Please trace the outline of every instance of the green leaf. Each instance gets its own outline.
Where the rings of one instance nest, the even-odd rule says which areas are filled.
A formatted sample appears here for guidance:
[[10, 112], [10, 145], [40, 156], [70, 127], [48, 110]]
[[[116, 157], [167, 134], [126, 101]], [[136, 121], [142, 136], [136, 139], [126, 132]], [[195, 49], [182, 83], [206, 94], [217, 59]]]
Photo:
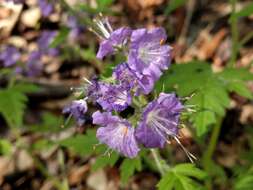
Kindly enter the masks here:
[[111, 15], [115, 14], [113, 15], [119, 14], [108, 7], [115, 1], [113, 0], [98, 0], [97, 3], [98, 1], [98, 6], [95, 8], [94, 8], [90, 6], [86, 4], [88, 3], [83, 3], [78, 5], [80, 6], [78, 7], [80, 11], [83, 11], [91, 14], [95, 14], [104, 13], [106, 15]]
[[28, 93], [37, 92], [39, 91], [39, 87], [33, 84], [29, 83], [19, 83], [15, 84], [12, 88], [13, 89], [20, 92], [24, 93]]
[[3, 116], [7, 122], [10, 127], [19, 127], [22, 125], [24, 112], [26, 106], [27, 98], [24, 93], [18, 90], [14, 88], [12, 88], [0, 90], [0, 112]]
[[97, 3], [99, 7], [106, 7], [111, 5], [114, 1], [115, 0], [97, 0]]
[[[45, 133], [50, 132], [48, 133], [58, 132], [63, 130], [62, 126], [64, 122], [64, 118], [61, 116], [55, 115], [49, 112], [44, 112], [42, 115], [42, 120], [41, 124], [33, 125], [34, 126], [29, 126], [29, 130], [36, 132], [40, 132]], [[70, 124], [70, 123], [66, 126], [64, 126], [64, 128], [68, 127]]]
[[104, 156], [102, 155], [96, 159], [96, 161], [92, 166], [92, 170], [94, 171], [98, 169], [102, 168], [109, 165], [110, 167], [111, 165], [111, 167], [115, 165], [115, 164], [119, 158], [119, 154], [118, 154], [115, 152], [113, 152], [110, 156], [104, 155]]
[[94, 153], [94, 146], [99, 143], [96, 137], [96, 131], [91, 129], [86, 131], [88, 132], [84, 135], [77, 135], [73, 137], [70, 137], [59, 142], [59, 144], [74, 151], [76, 153], [82, 155], [88, 155]]
[[245, 82], [241, 81], [233, 81], [235, 82], [231, 82], [227, 85], [227, 89], [232, 92], [236, 92], [239, 95], [245, 97], [249, 99], [253, 99], [253, 95], [252, 93], [246, 85]]
[[10, 155], [10, 154], [12, 150], [12, 146], [10, 141], [3, 139], [1, 139], [0, 142], [0, 154], [5, 155]]
[[221, 80], [228, 81], [235, 81], [233, 80], [239, 81], [237, 80], [246, 81], [252, 81], [253, 79], [253, 74], [249, 72], [250, 71], [246, 68], [226, 68], [225, 70], [217, 74], [217, 76], [221, 78]]
[[196, 126], [196, 131], [198, 136], [201, 136], [206, 133], [208, 129], [206, 128], [210, 125], [215, 123], [216, 121], [216, 119], [214, 113], [210, 111], [201, 111], [199, 112], [194, 115], [193, 116], [192, 120], [194, 125]]
[[131, 159], [125, 158], [120, 167], [120, 172], [121, 180], [123, 184], [127, 183], [128, 179], [133, 175], [135, 171], [141, 171], [142, 165], [141, 166], [141, 161], [140, 157], [136, 157], [138, 158]]
[[[203, 171], [195, 167], [195, 165], [191, 164], [178, 164], [173, 168], [168, 171], [162, 178], [157, 185], [159, 190], [195, 190], [203, 187], [199, 182], [199, 181], [203, 181], [207, 176], [207, 174]], [[198, 181], [194, 180], [194, 178], [198, 179]]]
[[215, 181], [220, 184], [225, 183], [226, 183], [227, 177], [226, 173], [223, 167], [220, 165], [216, 163], [212, 160], [204, 161], [204, 158], [203, 160], [203, 164], [204, 164], [206, 168], [206, 173], [207, 171], [210, 178], [214, 178]]
[[247, 98], [252, 99], [253, 97], [252, 93], [248, 88], [246, 85], [246, 81], [252, 81], [253, 79], [253, 74], [248, 71], [250, 70], [243, 68], [238, 68], [240, 69], [233, 68], [230, 68], [226, 69], [217, 75], [220, 79], [220, 80], [224, 82], [225, 86], [229, 92], [236, 92], [237, 94]]
[[187, 1], [185, 0], [170, 0], [168, 5], [165, 10], [165, 15], [168, 15], [169, 14], [178, 8], [184, 5]]
[[170, 67], [170, 69], [168, 69], [157, 83], [156, 88], [159, 92], [164, 90], [167, 91], [176, 90], [179, 95], [182, 96], [187, 96], [206, 85], [208, 80], [212, 74], [211, 67], [205, 62], [194, 61], [184, 64], [175, 64]]
[[253, 15], [253, 3], [249, 3], [251, 4], [246, 5], [243, 9], [236, 13], [235, 14], [234, 16], [238, 18], [250, 16], [252, 13]]
[[234, 186], [234, 190], [252, 190], [253, 188], [253, 169], [252, 167], [247, 171], [238, 176], [236, 180], [235, 181]]
[[49, 47], [51, 48], [55, 48], [65, 41], [65, 40], [68, 35], [70, 31], [70, 29], [65, 27], [64, 27], [62, 28], [61, 28], [59, 32], [50, 44]]
[[180, 164], [175, 167], [174, 166], [174, 171], [179, 174], [181, 175], [185, 175], [185, 176], [197, 178], [197, 179], [202, 180], [206, 178], [207, 176], [207, 174], [202, 170], [201, 170], [198, 168], [193, 164], [192, 164], [186, 163], [188, 164]]
[[33, 152], [38, 151], [38, 152], [43, 150], [47, 150], [53, 146], [54, 145], [56, 144], [51, 141], [47, 139], [40, 139], [38, 140], [34, 143], [31, 145], [31, 148]]

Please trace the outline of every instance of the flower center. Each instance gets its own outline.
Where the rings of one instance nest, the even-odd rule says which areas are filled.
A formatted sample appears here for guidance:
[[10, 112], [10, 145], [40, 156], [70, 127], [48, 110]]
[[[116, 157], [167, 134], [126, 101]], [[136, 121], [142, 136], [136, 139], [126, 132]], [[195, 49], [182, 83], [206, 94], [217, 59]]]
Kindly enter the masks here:
[[120, 91], [117, 95], [115, 102], [116, 104], [121, 105], [125, 105], [125, 104], [127, 101], [127, 92], [125, 91], [121, 92]]
[[166, 140], [167, 138], [165, 137], [169, 136], [173, 136], [177, 134], [172, 130], [170, 129], [176, 128], [178, 124], [176, 122], [172, 121], [167, 118], [160, 116], [160, 112], [164, 110], [156, 109], [158, 110], [152, 111], [150, 112], [147, 117], [147, 125], [148, 127], [152, 127], [160, 136]]
[[152, 41], [154, 42], [145, 43], [140, 46], [138, 50], [138, 58], [142, 60], [145, 64], [148, 64], [158, 59], [160, 59], [160, 56], [166, 56], [167, 54], [167, 52], [163, 49], [161, 47], [160, 41]]

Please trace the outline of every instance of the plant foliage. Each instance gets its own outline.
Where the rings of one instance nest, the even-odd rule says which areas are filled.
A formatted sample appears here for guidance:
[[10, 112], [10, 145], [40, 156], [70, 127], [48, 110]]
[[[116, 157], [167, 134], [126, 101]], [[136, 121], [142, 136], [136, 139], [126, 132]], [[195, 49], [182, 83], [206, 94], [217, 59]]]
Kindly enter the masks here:
[[202, 185], [195, 180], [194, 179], [194, 178], [200, 181], [204, 180], [207, 176], [205, 172], [195, 167], [195, 165], [191, 164], [179, 164], [177, 165], [171, 169], [165, 174], [157, 185], [159, 190], [192, 190], [201, 189]]
[[229, 93], [234, 92], [244, 97], [252, 99], [252, 94], [246, 85], [246, 81], [253, 80], [253, 75], [246, 69], [228, 68], [223, 71], [219, 73], [214, 73], [208, 63], [199, 61], [195, 61], [183, 64], [172, 65], [170, 69], [166, 73], [157, 84], [156, 88], [159, 92], [164, 90], [166, 92], [170, 91], [175, 90], [179, 96], [184, 97], [189, 96], [193, 96], [185, 103], [189, 105], [194, 105], [197, 112], [191, 116], [191, 120], [196, 130], [198, 136], [205, 134], [208, 130], [208, 126], [215, 123], [218, 117], [223, 117], [225, 114], [225, 109], [229, 107], [230, 102]]

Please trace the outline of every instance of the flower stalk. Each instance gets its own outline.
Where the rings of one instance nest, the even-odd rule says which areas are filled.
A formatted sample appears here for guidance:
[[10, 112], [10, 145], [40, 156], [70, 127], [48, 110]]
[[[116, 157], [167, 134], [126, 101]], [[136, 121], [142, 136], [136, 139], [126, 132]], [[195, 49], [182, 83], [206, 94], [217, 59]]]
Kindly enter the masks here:
[[163, 167], [161, 163], [161, 160], [160, 155], [158, 151], [155, 149], [154, 148], [150, 149], [151, 152], [156, 164], [159, 171], [162, 176], [166, 173], [165, 172]]

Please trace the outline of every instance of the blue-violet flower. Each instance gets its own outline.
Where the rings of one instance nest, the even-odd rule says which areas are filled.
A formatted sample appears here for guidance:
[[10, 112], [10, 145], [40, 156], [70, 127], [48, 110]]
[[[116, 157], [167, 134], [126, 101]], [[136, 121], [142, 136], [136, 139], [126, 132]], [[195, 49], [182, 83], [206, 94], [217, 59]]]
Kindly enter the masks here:
[[69, 114], [74, 117], [78, 124], [79, 125], [81, 126], [82, 125], [85, 123], [85, 113], [86, 113], [88, 108], [87, 105], [86, 101], [83, 99], [79, 99], [81, 100], [76, 100], [72, 102], [69, 106], [65, 107], [63, 111], [64, 114]]
[[0, 60], [3, 61], [3, 65], [6, 67], [12, 66], [12, 65], [16, 64], [16, 63], [20, 58], [21, 57], [20, 53], [17, 48], [16, 48], [12, 46], [7, 46], [0, 54]]
[[160, 93], [158, 98], [147, 105], [142, 114], [141, 120], [136, 130], [136, 137], [138, 142], [149, 148], [153, 148], [158, 147], [162, 148], [167, 140], [169, 136], [175, 137], [178, 133], [179, 128], [178, 127], [180, 114], [183, 108], [183, 106], [175, 94], [170, 94]]
[[54, 9], [54, 3], [53, 5], [52, 0], [39, 0], [39, 5], [42, 15], [45, 17], [49, 16], [53, 11]]
[[113, 54], [115, 52], [116, 48], [123, 48], [123, 46], [127, 44], [128, 40], [129, 39], [132, 32], [132, 30], [128, 27], [122, 27], [118, 29], [113, 31], [113, 30], [110, 24], [109, 23], [107, 18], [103, 18], [105, 19], [96, 19], [94, 20], [95, 24], [96, 24], [94, 29], [90, 29], [95, 33], [103, 40], [100, 44], [99, 49], [97, 53], [97, 58], [99, 59], [103, 59], [105, 56]]
[[161, 75], [163, 70], [167, 69], [170, 63], [170, 56], [171, 47], [167, 45], [163, 45], [163, 43], [167, 37], [164, 28], [155, 28], [150, 30], [145, 29], [141, 29], [133, 30], [131, 37], [130, 50], [129, 49], [128, 63], [131, 69], [139, 73], [146, 75], [150, 75], [154, 80], [158, 80]]
[[151, 92], [154, 86], [155, 81], [153, 80], [151, 76], [147, 75], [137, 75], [135, 71], [134, 71], [129, 67], [127, 63], [123, 63], [116, 66], [113, 72], [113, 77], [119, 82], [122, 87], [128, 90], [134, 89], [135, 95], [143, 94], [147, 94]]
[[127, 120], [123, 119], [121, 119], [117, 116], [113, 116], [111, 113], [107, 112], [102, 113], [98, 111], [94, 113], [93, 112], [92, 118], [93, 116], [93, 124], [101, 125], [102, 127], [98, 128], [97, 133], [96, 135], [100, 142], [106, 144], [112, 149], [117, 151], [123, 155], [127, 157], [132, 158], [136, 157], [140, 149], [139, 148], [134, 135], [135, 130]]
[[100, 96], [97, 100], [97, 103], [101, 105], [104, 110], [109, 111], [114, 111], [112, 110], [118, 111], [122, 111], [128, 107], [131, 103], [131, 96], [130, 92], [119, 85], [109, 84], [100, 82], [99, 85], [100, 92]]

